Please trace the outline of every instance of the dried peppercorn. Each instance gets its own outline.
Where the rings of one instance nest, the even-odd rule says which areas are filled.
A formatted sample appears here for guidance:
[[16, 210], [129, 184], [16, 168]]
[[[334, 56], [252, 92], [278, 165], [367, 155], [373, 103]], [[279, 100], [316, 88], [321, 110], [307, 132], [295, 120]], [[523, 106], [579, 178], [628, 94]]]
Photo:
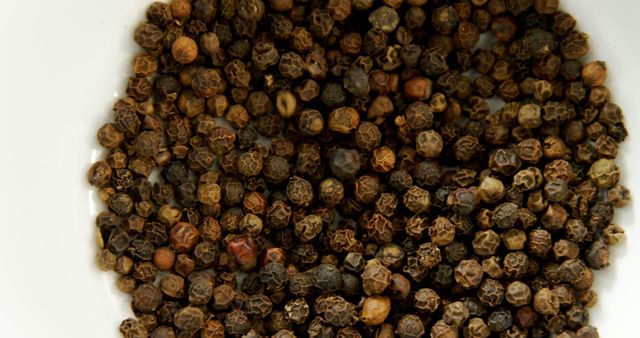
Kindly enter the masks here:
[[354, 322], [355, 306], [339, 296], [329, 296], [326, 298], [317, 298], [315, 306], [317, 312], [323, 316], [327, 323], [337, 327], [343, 327], [351, 324]]
[[384, 296], [370, 296], [364, 300], [364, 302], [360, 316], [361, 320], [368, 325], [378, 325], [384, 322], [388, 315], [391, 309], [391, 301], [388, 297]]
[[134, 319], [126, 319], [119, 325], [119, 330], [125, 338], [139, 338], [148, 337], [148, 332], [146, 328], [141, 321]]
[[423, 324], [419, 317], [415, 315], [411, 314], [407, 314], [398, 320], [397, 329], [396, 327], [395, 333], [402, 338], [413, 338], [422, 337], [425, 333], [425, 329]]
[[463, 188], [459, 188], [450, 193], [447, 197], [447, 206], [451, 208], [455, 212], [461, 215], [466, 215], [470, 213], [475, 209], [477, 202], [477, 198], [475, 194], [468, 189]]
[[363, 290], [369, 295], [380, 294], [390, 285], [391, 281], [391, 272], [384, 266], [380, 262], [374, 261], [369, 261], [366, 265], [362, 274], [363, 286]]
[[618, 182], [620, 174], [619, 170], [617, 166], [613, 160], [607, 159], [600, 159], [592, 164], [591, 168], [589, 170], [588, 174], [591, 180], [593, 180], [599, 188], [611, 188]]
[[328, 128], [333, 131], [342, 134], [348, 134], [355, 130], [359, 126], [360, 120], [358, 112], [354, 109], [350, 107], [342, 107], [333, 110], [329, 115], [328, 122]]
[[425, 100], [431, 96], [433, 84], [431, 80], [427, 79], [428, 78], [418, 76], [411, 79], [404, 83], [404, 92], [407, 97], [412, 100], [417, 101]]
[[194, 40], [189, 37], [185, 36], [181, 36], [173, 42], [171, 50], [172, 55], [174, 59], [180, 63], [185, 64], [191, 63], [197, 58], [198, 54], [198, 48], [197, 44]]
[[444, 309], [443, 320], [450, 325], [459, 326], [469, 318], [469, 312], [466, 306], [462, 302], [458, 301], [446, 305]]
[[287, 196], [292, 203], [298, 206], [305, 207], [309, 205], [313, 199], [313, 189], [310, 183], [306, 180], [300, 177], [294, 176], [289, 181], [287, 185], [286, 192]]
[[483, 271], [482, 267], [477, 261], [473, 260], [462, 260], [456, 267], [454, 271], [456, 281], [464, 288], [473, 288], [478, 287], [482, 280]]
[[546, 315], [554, 315], [558, 312], [559, 308], [559, 301], [556, 295], [549, 289], [543, 288], [534, 295], [534, 300], [533, 302], [535, 310], [541, 314]]
[[298, 222], [295, 223], [295, 234], [302, 242], [306, 242], [310, 241], [320, 234], [322, 230], [322, 220], [319, 216], [311, 214], [307, 216]]
[[329, 166], [331, 171], [337, 178], [342, 179], [352, 177], [357, 174], [360, 169], [361, 165], [361, 154], [357, 151], [352, 149], [338, 148], [332, 152], [329, 156]]
[[301, 132], [308, 136], [312, 136], [320, 134], [323, 131], [325, 122], [322, 116], [319, 111], [311, 109], [305, 109], [298, 114], [298, 126]]
[[242, 270], [250, 270], [254, 268], [257, 264], [257, 252], [258, 250], [257, 245], [254, 240], [250, 237], [246, 236], [239, 236], [234, 238], [227, 243], [227, 252], [234, 257], [236, 261], [239, 265]]
[[227, 314], [224, 321], [225, 332], [234, 335], [241, 335], [245, 334], [249, 332], [251, 328], [251, 323], [247, 315], [244, 311], [240, 310], [235, 310]]
[[338, 291], [342, 286], [342, 278], [339, 270], [335, 266], [328, 264], [321, 264], [312, 269], [311, 281], [314, 286], [321, 291], [327, 293]]

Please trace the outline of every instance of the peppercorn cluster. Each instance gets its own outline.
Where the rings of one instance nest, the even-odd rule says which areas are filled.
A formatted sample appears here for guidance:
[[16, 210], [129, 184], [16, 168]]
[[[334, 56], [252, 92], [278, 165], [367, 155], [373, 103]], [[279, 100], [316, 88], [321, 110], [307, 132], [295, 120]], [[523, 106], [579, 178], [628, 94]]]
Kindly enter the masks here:
[[125, 95], [113, 106], [113, 120], [99, 128], [97, 138], [108, 154], [89, 168], [88, 179], [108, 208], [97, 216], [99, 268], [116, 271], [120, 290], [131, 295], [135, 318], [124, 320], [119, 328], [125, 338], [225, 337], [272, 337], [355, 338], [359, 337], [442, 338], [531, 337], [598, 338], [587, 309], [595, 304], [594, 271], [609, 266], [609, 247], [623, 239], [623, 230], [612, 222], [614, 209], [627, 205], [630, 191], [619, 183], [618, 146], [627, 136], [620, 107], [610, 101], [606, 63], [581, 60], [589, 52], [588, 35], [575, 29], [576, 19], [559, 9], [559, 0], [174, 0], [169, 4], [153, 2], [133, 37], [143, 51], [135, 56]]

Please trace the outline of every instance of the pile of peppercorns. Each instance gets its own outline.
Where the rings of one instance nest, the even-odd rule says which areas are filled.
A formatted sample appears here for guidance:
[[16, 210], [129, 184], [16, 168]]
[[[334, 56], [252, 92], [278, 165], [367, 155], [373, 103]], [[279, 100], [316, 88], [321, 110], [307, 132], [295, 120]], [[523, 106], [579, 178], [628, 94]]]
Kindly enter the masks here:
[[[169, 4], [153, 2], [133, 38], [144, 50], [135, 57], [125, 96], [114, 104], [114, 121], [103, 125], [96, 136], [108, 154], [89, 169], [88, 179], [109, 209], [97, 215], [99, 267], [119, 273], [118, 288], [132, 295], [135, 318], [124, 320], [119, 329], [126, 338], [223, 337], [372, 337], [431, 338], [599, 337], [586, 310], [597, 302], [592, 273], [609, 265], [609, 247], [623, 239], [623, 230], [612, 222], [614, 209], [629, 203], [629, 190], [618, 183], [620, 172], [614, 161], [619, 145], [627, 136], [621, 109], [610, 100], [605, 63], [579, 61], [589, 52], [588, 36], [576, 30], [573, 16], [558, 10], [558, 0], [268, 0], [174, 0]], [[496, 111], [488, 100], [501, 98], [505, 103]], [[486, 36], [486, 48], [477, 47], [481, 36]]]

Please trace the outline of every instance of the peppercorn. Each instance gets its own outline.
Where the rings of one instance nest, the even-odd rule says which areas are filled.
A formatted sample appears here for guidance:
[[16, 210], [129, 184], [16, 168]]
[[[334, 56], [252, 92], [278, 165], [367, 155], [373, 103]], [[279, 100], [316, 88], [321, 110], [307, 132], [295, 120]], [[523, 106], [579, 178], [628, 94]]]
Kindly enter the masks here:
[[474, 288], [478, 286], [482, 280], [483, 270], [481, 265], [475, 260], [462, 260], [456, 267], [454, 271], [456, 281], [464, 288]]
[[439, 338], [453, 337], [457, 336], [457, 334], [458, 328], [447, 324], [443, 320], [439, 320], [432, 326], [430, 334], [432, 336], [430, 337]]
[[287, 185], [286, 192], [288, 199], [294, 204], [298, 206], [305, 207], [310, 205], [313, 199], [313, 189], [310, 183], [306, 180], [297, 176], [293, 176], [289, 181]]
[[355, 66], [351, 66], [344, 74], [343, 81], [343, 86], [346, 90], [352, 94], [357, 97], [363, 97], [367, 96], [370, 90], [369, 79], [367, 74], [363, 68]]
[[333, 110], [329, 115], [328, 124], [328, 128], [333, 131], [342, 134], [348, 134], [355, 130], [359, 126], [360, 120], [358, 113], [356, 110], [350, 107], [342, 107]]
[[467, 308], [463, 303], [458, 301], [459, 302], [454, 302], [446, 305], [444, 309], [443, 319], [447, 324], [452, 325], [459, 327], [461, 326], [461, 324], [467, 320], [469, 316], [469, 312]]
[[425, 100], [431, 96], [432, 90], [432, 83], [429, 79], [422, 77], [415, 77], [405, 82], [404, 87], [404, 92], [407, 97], [412, 100], [419, 101]]
[[385, 321], [391, 309], [391, 299], [385, 296], [370, 296], [365, 299], [363, 304], [362, 309], [360, 316], [361, 320], [367, 325], [376, 326], [374, 325], [379, 325]]
[[402, 338], [415, 338], [422, 337], [425, 333], [425, 329], [423, 324], [419, 317], [415, 315], [411, 314], [406, 314], [401, 318], [399, 319], [395, 333]]
[[300, 221], [295, 223], [295, 234], [302, 242], [306, 242], [310, 241], [320, 234], [322, 230], [322, 220], [319, 216], [315, 215], [309, 215]]
[[131, 318], [123, 321], [119, 326], [119, 330], [125, 338], [141, 338], [148, 337], [148, 332], [146, 328], [140, 320], [132, 319]]
[[154, 254], [153, 259], [154, 263], [159, 270], [164, 271], [170, 270], [173, 266], [176, 258], [175, 254], [171, 248], [163, 247], [156, 250]]
[[601, 159], [593, 163], [588, 173], [590, 179], [594, 181], [599, 188], [603, 188], [607, 189], [612, 187], [618, 182], [620, 174], [619, 170], [614, 161], [609, 159]]
[[183, 222], [179, 222], [171, 228], [169, 239], [172, 247], [176, 252], [183, 253], [190, 251], [197, 242], [199, 236], [198, 231], [194, 226], [189, 223]]
[[534, 295], [534, 302], [533, 302], [535, 310], [541, 314], [546, 315], [554, 315], [558, 312], [559, 308], [559, 301], [557, 297], [551, 290], [547, 288], [543, 288]]
[[320, 264], [312, 270], [311, 280], [314, 286], [321, 291], [327, 293], [338, 291], [342, 286], [342, 279], [339, 270], [335, 266], [328, 264]]
[[338, 148], [329, 155], [329, 164], [331, 172], [338, 178], [341, 179], [352, 177], [357, 174], [360, 169], [361, 165], [361, 154], [357, 151], [352, 149]]
[[511, 312], [505, 309], [498, 309], [489, 315], [487, 322], [490, 330], [494, 332], [501, 332], [505, 331], [512, 326], [513, 320]]
[[174, 59], [180, 63], [185, 64], [191, 63], [197, 58], [198, 54], [198, 47], [195, 41], [189, 37], [181, 36], [173, 42], [171, 50], [172, 55]]
[[91, 166], [87, 174], [87, 178], [89, 183], [94, 186], [98, 187], [102, 187], [108, 184], [111, 178], [112, 172], [112, 168], [107, 162], [103, 161], [98, 161]]
[[254, 240], [250, 237], [246, 236], [239, 236], [234, 238], [229, 242], [227, 244], [227, 253], [235, 257], [236, 262], [239, 264], [240, 268], [246, 271], [253, 269], [257, 264], [257, 245]]
[[327, 323], [337, 327], [343, 327], [352, 324], [354, 320], [355, 310], [355, 306], [339, 296], [329, 296], [326, 298], [318, 298], [315, 304], [316, 312], [324, 317]]
[[234, 310], [226, 315], [224, 322], [225, 332], [226, 332], [232, 335], [243, 335], [250, 331], [251, 323], [247, 315], [244, 311], [240, 310]]
[[477, 199], [476, 194], [469, 190], [464, 188], [459, 188], [448, 194], [446, 203], [452, 210], [458, 214], [462, 215], [466, 215], [472, 212], [475, 208], [477, 203]]

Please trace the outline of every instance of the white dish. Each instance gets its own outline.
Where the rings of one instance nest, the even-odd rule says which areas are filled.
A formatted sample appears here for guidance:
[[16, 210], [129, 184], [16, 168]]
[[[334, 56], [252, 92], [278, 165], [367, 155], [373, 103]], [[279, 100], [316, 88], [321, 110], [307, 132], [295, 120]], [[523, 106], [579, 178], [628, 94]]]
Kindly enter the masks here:
[[[107, 338], [120, 337], [117, 328], [120, 322], [131, 315], [128, 297], [120, 293], [114, 286], [114, 275], [101, 272], [94, 265], [95, 246], [94, 217], [100, 207], [93, 197], [95, 192], [85, 182], [86, 169], [100, 154], [95, 137], [96, 129], [110, 118], [111, 105], [124, 88], [133, 54], [138, 50], [132, 40], [133, 29], [142, 18], [149, 1], [113, 0], [108, 1], [88, 0], [27, 1], [3, 0], [0, 14], [0, 201], [0, 337], [42, 338], [83, 337]], [[617, 103], [624, 109], [630, 136], [622, 147], [618, 162], [623, 171], [623, 183], [630, 187], [636, 198], [628, 208], [617, 211], [615, 221], [626, 229], [627, 240], [612, 250], [612, 266], [596, 274], [596, 288], [600, 296], [598, 306], [591, 310], [591, 323], [599, 328], [602, 337], [633, 337], [637, 335], [637, 310], [640, 305], [640, 233], [635, 221], [640, 205], [640, 116], [640, 96], [637, 89], [640, 78], [640, 18], [640, 2], [630, 0], [606, 1], [590, 0], [574, 1], [565, 0], [562, 7], [578, 18], [580, 28], [590, 34], [592, 49], [589, 59], [607, 60], [610, 75], [608, 83]]]

